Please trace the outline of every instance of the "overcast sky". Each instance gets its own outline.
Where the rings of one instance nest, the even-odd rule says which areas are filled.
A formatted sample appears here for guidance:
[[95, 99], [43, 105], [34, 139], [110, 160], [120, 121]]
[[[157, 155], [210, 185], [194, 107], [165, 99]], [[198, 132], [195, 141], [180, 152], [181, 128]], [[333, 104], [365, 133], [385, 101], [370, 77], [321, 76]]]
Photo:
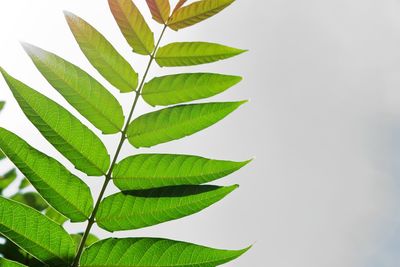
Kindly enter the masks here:
[[[156, 147], [152, 152], [186, 153], [221, 159], [244, 160], [256, 156], [255, 161], [243, 170], [217, 183], [222, 184], [241, 184], [241, 188], [220, 203], [195, 216], [138, 231], [117, 233], [118, 236], [153, 236], [173, 238], [216, 247], [234, 249], [255, 243], [255, 247], [241, 259], [225, 266], [246, 267], [322, 267], [397, 267], [400, 257], [398, 252], [400, 232], [399, 200], [400, 144], [400, 2], [393, 0], [238, 0], [231, 7], [216, 17], [192, 28], [175, 33], [168, 32], [162, 44], [174, 41], [207, 41], [220, 43], [251, 50], [242, 56], [219, 63], [187, 69], [152, 69], [151, 76], [186, 71], [211, 71], [244, 76], [244, 81], [233, 89], [212, 99], [217, 101], [251, 99], [252, 100], [221, 123], [192, 137]], [[67, 107], [65, 102], [40, 75], [22, 49], [17, 41], [25, 41], [54, 52], [82, 67], [111, 89], [126, 108], [132, 100], [126, 95], [122, 97], [93, 69], [81, 53], [64, 21], [62, 10], [69, 10], [85, 18], [106, 36], [139, 72], [143, 72], [145, 58], [131, 54], [110, 13], [105, 0], [14, 0], [0, 2], [0, 65], [13, 75]], [[22, 114], [4, 82], [0, 78], [0, 99], [8, 100], [7, 107], [0, 117], [0, 124], [29, 140], [31, 144], [72, 167], [57, 151], [48, 144]], [[91, 185], [93, 193], [97, 193], [103, 179], [86, 177], [76, 172]], [[109, 136], [104, 139], [111, 152], [115, 148], [117, 136]], [[123, 157], [138, 152], [127, 144], [123, 150]], [[151, 18], [143, 0], [136, 0], [146, 17]], [[136, 116], [152, 109], [141, 102]], [[71, 231], [79, 231], [84, 225], [67, 225]], [[149, 23], [158, 36], [160, 25]], [[105, 232], [96, 228], [96, 233], [102, 237], [110, 236]]]

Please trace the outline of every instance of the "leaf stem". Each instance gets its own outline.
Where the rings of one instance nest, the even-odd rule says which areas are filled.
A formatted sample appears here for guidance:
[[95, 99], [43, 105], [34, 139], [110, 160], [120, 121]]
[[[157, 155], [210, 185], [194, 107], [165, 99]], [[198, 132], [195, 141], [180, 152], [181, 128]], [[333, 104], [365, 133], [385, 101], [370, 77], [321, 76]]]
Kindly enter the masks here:
[[167, 25], [165, 25], [162, 31], [155, 47], [152, 53], [143, 77], [141, 81], [140, 85], [136, 91], [136, 95], [129, 114], [124, 127], [121, 133], [121, 138], [119, 143], [109, 170], [105, 176], [105, 180], [99, 195], [92, 213], [90, 217], [86, 228], [81, 240], [77, 253], [73, 262], [72, 267], [78, 267], [81, 255], [85, 246], [86, 241], [95, 222], [95, 217], [99, 208], [100, 204], [103, 199], [104, 195], [109, 183], [112, 178], [112, 172], [115, 166], [125, 141], [127, 140], [126, 134], [133, 116], [134, 111], [136, 107], [143, 88], [148, 74], [151, 66], [155, 58], [156, 53], [158, 49], [162, 38], [167, 28]]

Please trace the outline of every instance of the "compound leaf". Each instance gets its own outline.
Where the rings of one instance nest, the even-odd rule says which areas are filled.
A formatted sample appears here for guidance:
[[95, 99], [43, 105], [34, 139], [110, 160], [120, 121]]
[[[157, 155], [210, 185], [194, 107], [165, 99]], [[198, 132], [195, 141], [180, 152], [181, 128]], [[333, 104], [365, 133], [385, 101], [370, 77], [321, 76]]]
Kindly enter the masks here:
[[169, 18], [170, 12], [170, 5], [169, 0], [146, 0], [148, 6], [151, 12], [153, 19], [158, 22], [162, 24], [166, 24]]
[[54, 54], [32, 45], [24, 43], [23, 47], [38, 69], [47, 80], [70, 104], [96, 127], [105, 134], [113, 134], [119, 132], [122, 128], [124, 121], [124, 117], [122, 107], [112, 94], [97, 81], [87, 73], [78, 67], [71, 63]]
[[150, 29], [141, 13], [134, 3], [130, 0], [108, 0], [111, 11], [122, 33], [127, 41], [136, 53], [144, 55], [149, 55], [153, 52], [154, 48], [154, 34]]
[[230, 5], [235, 1], [233, 0], [202, 0], [193, 3], [184, 7], [180, 8], [172, 15], [168, 25], [171, 29], [176, 30], [182, 29], [191, 26], [209, 18], [215, 15]]
[[85, 221], [92, 210], [93, 202], [90, 190], [86, 184], [77, 177], [72, 174], [62, 165], [57, 161], [32, 147], [22, 139], [16, 135], [0, 127], [0, 147], [8, 157], [29, 180], [44, 199], [55, 208], [73, 221]]
[[4, 258], [0, 258], [0, 267], [20, 267], [27, 266], [14, 261], [8, 260]]
[[135, 90], [138, 84], [138, 74], [134, 71], [129, 63], [120, 55], [109, 41], [105, 37], [86, 21], [70, 12], [64, 12], [66, 19], [73, 34], [82, 51], [93, 66], [97, 69], [100, 74], [123, 93]]
[[210, 182], [228, 175], [238, 170], [251, 161], [238, 162], [207, 159], [202, 157], [186, 155], [160, 154], [139, 154], [126, 158], [117, 164], [113, 171], [113, 180], [115, 185], [123, 191], [156, 188], [168, 186], [187, 185], [196, 185]]
[[208, 73], [186, 73], [184, 74], [180, 74], [157, 77], [145, 84], [142, 94], [144, 100], [149, 104], [153, 106], [165, 106], [182, 103], [214, 96], [224, 91], [240, 82], [243, 78], [236, 76]]
[[221, 120], [247, 101], [240, 101], [238, 102], [226, 102], [183, 105], [168, 108], [142, 115], [136, 119], [130, 124], [127, 135], [130, 143], [137, 148], [142, 147], [148, 147], [178, 139], [191, 135], [208, 127]]
[[96, 219], [97, 224], [102, 228], [111, 232], [125, 230], [137, 229], [177, 219], [191, 215], [204, 209], [219, 201], [239, 186], [222, 187], [205, 185], [184, 185], [186, 186], [167, 187], [155, 189], [134, 191], [124, 192], [115, 194], [104, 199], [100, 206]]
[[62, 154], [73, 163], [76, 168], [92, 176], [102, 176], [108, 169], [110, 162], [110, 158], [104, 145], [98, 137], [67, 110], [60, 105], [7, 74], [1, 67], [0, 70], [24, 113], [48, 141]]
[[60, 226], [37, 211], [20, 203], [0, 197], [0, 232], [5, 236], [34, 257], [51, 266], [62, 266], [69, 265], [74, 256], [75, 247], [72, 239], [66, 231]]
[[81, 258], [81, 267], [100, 267], [104, 266], [111, 267], [117, 267], [121, 266], [128, 267], [164, 267], [168, 266], [191, 267], [211, 267], [223, 264], [233, 260], [245, 253], [248, 249], [234, 251], [214, 249], [189, 243], [164, 239], [152, 238], [126, 238], [124, 239], [107, 239], [98, 242], [86, 249]]

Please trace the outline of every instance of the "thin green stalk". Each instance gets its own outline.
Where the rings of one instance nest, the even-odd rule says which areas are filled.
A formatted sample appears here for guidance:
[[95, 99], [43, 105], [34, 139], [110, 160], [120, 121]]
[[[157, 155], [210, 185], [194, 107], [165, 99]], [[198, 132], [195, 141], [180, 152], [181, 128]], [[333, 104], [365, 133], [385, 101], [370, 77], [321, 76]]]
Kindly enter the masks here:
[[136, 93], [136, 95], [129, 114], [125, 125], [121, 133], [121, 138], [113, 159], [109, 170], [105, 176], [105, 181], [103, 185], [90, 218], [88, 219], [88, 223], [79, 245], [79, 247], [73, 263], [71, 267], [77, 267], [79, 263], [86, 241], [95, 222], [95, 219], [98, 209], [103, 198], [108, 185], [112, 178], [112, 172], [115, 166], [120, 153], [124, 143], [127, 138], [126, 135], [129, 126], [132, 119], [133, 114], [138, 102], [142, 90], [151, 66], [155, 58], [156, 53], [160, 44], [162, 38], [167, 28], [167, 25], [165, 25], [161, 33], [153, 52], [150, 57], [146, 70]]

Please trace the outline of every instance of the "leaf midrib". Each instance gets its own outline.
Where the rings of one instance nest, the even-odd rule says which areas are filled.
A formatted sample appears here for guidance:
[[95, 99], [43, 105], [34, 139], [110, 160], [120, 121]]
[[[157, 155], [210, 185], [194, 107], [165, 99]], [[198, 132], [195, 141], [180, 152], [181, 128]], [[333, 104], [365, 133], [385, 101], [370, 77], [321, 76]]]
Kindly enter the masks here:
[[[62, 261], [63, 262], [65, 262], [65, 259], [61, 258], [60, 257], [60, 256], [56, 254], [48, 248], [45, 247], [40, 244], [42, 243], [38, 243], [31, 239], [26, 236], [25, 236], [17, 231], [2, 223], [0, 223], [0, 225], [1, 225], [10, 231], [16, 234], [24, 239], [25, 239], [35, 244], [42, 249], [48, 253], [54, 256], [58, 259]], [[2, 233], [6, 236], [11, 240], [11, 239], [6, 233]], [[22, 248], [24, 250], [28, 253], [31, 253], [26, 250]], [[43, 260], [37, 259], [41, 261]], [[67, 261], [66, 263], [68, 263]]]
[[[92, 46], [92, 42], [88, 41], [82, 41], [90, 50], [94, 51], [97, 57], [103, 64], [104, 65], [109, 67], [108, 70], [112, 72], [114, 75], [119, 77], [124, 83], [129, 89], [131, 86], [127, 80], [117, 71], [115, 69], [111, 64], [109, 64], [103, 55], [103, 53], [97, 53], [96, 49]], [[103, 36], [104, 42], [108, 45], [110, 49], [114, 50], [116, 53], [116, 49], [112, 46], [112, 44], [108, 42], [106, 38], [99, 32], [88, 25], [91, 31], [97, 32], [102, 38]], [[81, 31], [79, 26], [77, 29], [81, 34], [82, 38], [83, 39], [87, 40], [85, 32]], [[125, 62], [130, 66], [129, 63]]]
[[[119, 3], [117, 3], [118, 8], [123, 12], [120, 12], [128, 23], [131, 31], [136, 37], [137, 41], [139, 41], [140, 44], [144, 50], [147, 54], [151, 54], [151, 52], [149, 52], [146, 46], [139, 36], [135, 30], [125, 11]], [[134, 10], [136, 9], [137, 11], [137, 7], [133, 6], [132, 5], [132, 9]]]
[[[171, 20], [172, 22], [167, 26], [173, 26], [177, 24], [184, 23], [185, 21], [193, 19], [197, 17], [202, 16], [210, 12], [214, 12], [214, 11], [222, 8], [222, 9], [230, 5], [228, 4], [224, 4], [217, 7], [210, 9], [207, 10], [196, 14], [197, 15], [193, 15], [180, 19], [182, 20], [174, 20], [176, 21]], [[189, 7], [191, 5], [184, 7], [185, 9]], [[182, 10], [180, 13], [183, 13]], [[174, 17], [177, 18], [177, 15]], [[175, 13], [178, 14], [180, 14], [179, 13]]]
[[[110, 119], [106, 116], [102, 110], [98, 108], [93, 104], [91, 102], [88, 97], [84, 96], [80, 91], [75, 89], [69, 82], [64, 80], [58, 73], [53, 71], [51, 68], [47, 67], [48, 66], [45, 61], [43, 61], [39, 58], [38, 58], [46, 68], [56, 76], [60, 82], [61, 82], [71, 89], [79, 96], [83, 99], [84, 99], [86, 104], [87, 104], [91, 107], [107, 121], [110, 125], [114, 126], [116, 130], [120, 131], [121, 129]], [[66, 62], [70, 64], [76, 69], [83, 72], [85, 76], [86, 74], [86, 79], [91, 79], [87, 76], [91, 76], [78, 67], [73, 64], [66, 61], [65, 60], [60, 58], [61, 60]], [[95, 83], [96, 83], [105, 90], [106, 90], [104, 87], [93, 78], [92, 78]], [[94, 90], [92, 86], [89, 90]], [[67, 100], [69, 103], [68, 99]]]
[[[18, 90], [13, 90], [18, 93], [20, 97], [24, 99], [25, 104], [28, 105], [31, 110], [35, 113], [38, 118], [42, 121], [50, 128], [52, 132], [56, 133], [58, 137], [72, 148], [73, 148], [74, 151], [92, 165], [90, 166], [93, 167], [98, 170], [101, 174], [104, 174], [104, 172], [93, 162], [85, 156], [70, 143], [63, 137], [62, 137], [58, 131], [57, 131], [46, 122], [38, 113], [29, 103], [22, 94], [19, 93]], [[69, 117], [72, 117], [77, 120], [78, 119], [74, 118], [72, 114], [65, 110]], [[59, 108], [63, 109], [64, 108], [60, 106], [57, 108]], [[60, 104], [57, 104], [52, 102], [53, 104], [58, 105]], [[52, 101], [53, 100], [48, 99], [48, 100]], [[38, 93], [39, 94], [40, 93], [36, 92], [34, 93]], [[86, 126], [81, 126], [84, 127]]]
[[[226, 108], [219, 109], [214, 112], [208, 113], [200, 116], [196, 116], [196, 118], [194, 119], [190, 119], [186, 120], [183, 122], [179, 122], [175, 123], [170, 127], [164, 127], [160, 128], [160, 127], [150, 130], [137, 133], [135, 133], [130, 136], [131, 138], [135, 136], [140, 136], [143, 138], [147, 138], [146, 136], [154, 134], [155, 132], [163, 131], [169, 131], [172, 129], [176, 129], [177, 127], [181, 128], [181, 127], [191, 123], [193, 122], [200, 121], [211, 114], [213, 114], [221, 112], [227, 109], [229, 109], [232, 107], [224, 107]], [[159, 139], [161, 138], [156, 138]]]
[[[186, 203], [183, 205], [168, 206], [168, 207], [161, 210], [150, 210], [150, 212], [136, 212], [135, 215], [137, 215], [141, 216], [149, 214], [153, 215], [156, 213], [166, 212], [180, 208], [184, 208], [189, 207], [195, 204], [201, 203], [201, 202], [216, 198], [218, 198], [228, 192], [221, 190], [218, 194], [212, 195], [198, 199], [189, 203]], [[100, 217], [102, 221], [111, 219], [115, 220], [122, 219], [128, 216], [122, 216], [124, 215], [113, 216], [109, 215], [109, 216]], [[161, 198], [155, 197], [148, 197], [151, 199], [155, 199], [155, 198], [159, 199]], [[136, 198], [142, 198], [146, 199], [146, 197], [133, 197]], [[186, 216], [191, 215], [189, 214], [187, 215], [183, 215]], [[208, 192], [204, 192], [202, 193], [206, 193]], [[185, 197], [180, 197], [183, 198]]]
[[[76, 210], [77, 211], [86, 218], [88, 217], [76, 206], [67, 199], [53, 187], [47, 182], [43, 179], [39, 177], [42, 177], [37, 172], [32, 169], [30, 165], [28, 165], [27, 161], [24, 160], [15, 153], [15, 157], [19, 159], [22, 162], [24, 162], [25, 166], [35, 175], [40, 178], [42, 182], [50, 188], [53, 189], [51, 190], [57, 194], [57, 195], [71, 206], [75, 208]], [[59, 211], [60, 213], [62, 212], [60, 211]]]

